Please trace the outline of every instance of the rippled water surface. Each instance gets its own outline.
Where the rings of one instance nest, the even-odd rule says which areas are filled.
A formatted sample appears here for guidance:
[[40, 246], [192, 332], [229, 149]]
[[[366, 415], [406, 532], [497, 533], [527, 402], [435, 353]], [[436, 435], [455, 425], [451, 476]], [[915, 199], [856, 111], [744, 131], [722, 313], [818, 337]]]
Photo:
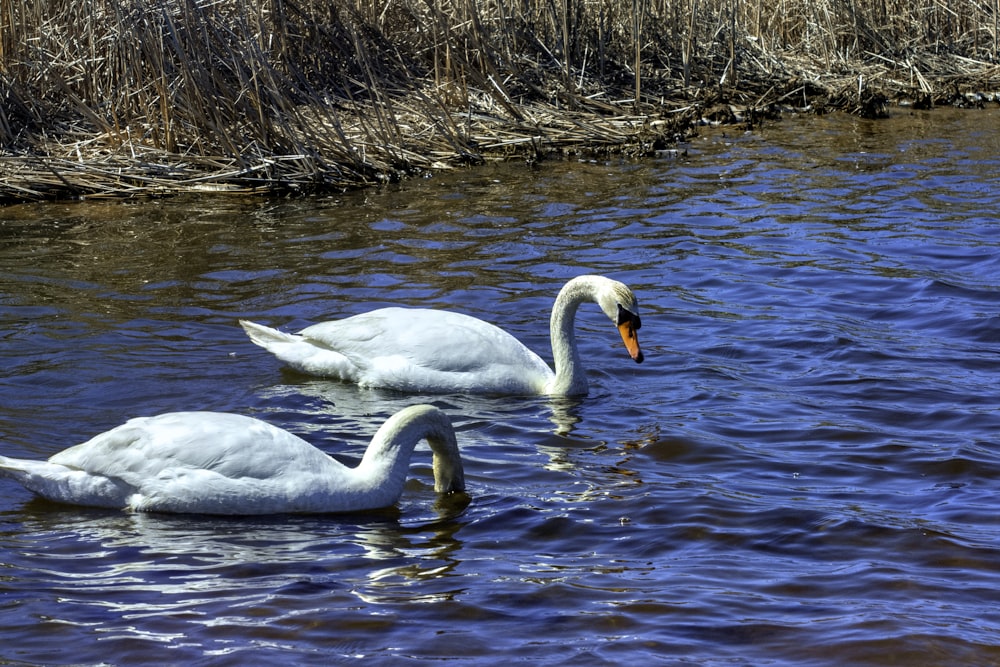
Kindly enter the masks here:
[[[9, 480], [0, 480], [0, 662], [43, 665], [164, 663], [218, 665], [520, 663], [547, 665], [989, 665], [1000, 659], [1000, 112], [937, 110], [875, 122], [840, 116], [789, 118], [749, 135], [713, 133], [691, 141], [686, 153], [644, 162], [579, 162], [491, 166], [378, 191], [307, 201], [192, 200], [137, 203], [74, 203], [0, 208], [0, 447], [5, 455], [41, 459], [137, 415], [195, 408], [257, 415], [301, 435], [344, 461], [356, 461], [378, 424], [403, 405], [430, 400], [447, 410], [457, 424], [469, 485], [469, 504], [434, 496], [428, 451], [418, 448], [405, 494], [397, 507], [363, 515], [242, 519], [145, 515], [65, 507], [38, 500]], [[592, 386], [589, 397], [571, 400], [407, 396], [299, 376], [247, 341], [235, 321], [242, 316], [290, 330], [392, 303], [457, 309], [498, 323], [548, 358], [548, 310], [560, 285], [580, 273], [604, 273], [631, 284], [641, 301], [645, 364], [630, 362], [612, 326], [594, 306], [581, 308], [577, 327]]]

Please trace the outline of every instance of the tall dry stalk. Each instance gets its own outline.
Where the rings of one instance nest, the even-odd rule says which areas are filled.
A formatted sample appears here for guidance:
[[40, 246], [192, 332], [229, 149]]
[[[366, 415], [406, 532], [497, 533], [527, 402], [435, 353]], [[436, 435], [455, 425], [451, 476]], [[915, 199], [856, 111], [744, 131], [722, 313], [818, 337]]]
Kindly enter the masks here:
[[632, 34], [634, 47], [633, 58], [633, 66], [635, 83], [634, 88], [634, 104], [638, 105], [641, 100], [642, 56], [642, 41], [643, 37], [642, 32], [644, 13], [645, 8], [643, 0], [632, 0]]

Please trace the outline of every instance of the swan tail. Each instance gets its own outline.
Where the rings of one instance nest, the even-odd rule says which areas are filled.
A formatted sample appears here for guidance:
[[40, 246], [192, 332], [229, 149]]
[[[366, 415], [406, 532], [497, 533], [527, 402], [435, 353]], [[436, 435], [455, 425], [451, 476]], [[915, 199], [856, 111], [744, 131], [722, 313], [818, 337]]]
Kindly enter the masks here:
[[239, 320], [240, 324], [252, 342], [266, 349], [275, 344], [286, 343], [294, 343], [301, 341], [301, 336], [285, 333], [275, 329], [246, 320]]
[[52, 465], [46, 462], [12, 458], [4, 456], [0, 456], [0, 475], [23, 482], [24, 479], [34, 471], [43, 470]]
[[5, 476], [18, 482], [28, 490], [51, 501], [90, 506], [118, 508], [123, 506], [125, 484], [120, 481], [46, 461], [27, 460], [0, 456], [0, 476]]
[[335, 378], [350, 381], [358, 381], [356, 365], [343, 354], [303, 335], [285, 333], [275, 329], [244, 320], [239, 321], [252, 342], [270, 352], [293, 369], [310, 375]]

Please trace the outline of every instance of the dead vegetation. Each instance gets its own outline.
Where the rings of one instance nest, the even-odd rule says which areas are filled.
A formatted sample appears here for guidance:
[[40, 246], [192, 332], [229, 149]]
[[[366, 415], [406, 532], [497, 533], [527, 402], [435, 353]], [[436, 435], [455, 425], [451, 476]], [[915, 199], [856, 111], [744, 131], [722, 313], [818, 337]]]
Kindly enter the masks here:
[[919, 106], [996, 103], [1000, 82], [998, 47], [999, 0], [692, 0], [360, 0], [0, 0], [0, 200], [166, 195], [201, 190], [223, 192], [317, 192], [365, 186], [415, 173], [499, 158], [539, 159], [554, 153], [643, 154], [665, 148], [703, 121], [751, 123], [787, 108], [821, 111], [835, 109], [877, 117], [895, 102]]

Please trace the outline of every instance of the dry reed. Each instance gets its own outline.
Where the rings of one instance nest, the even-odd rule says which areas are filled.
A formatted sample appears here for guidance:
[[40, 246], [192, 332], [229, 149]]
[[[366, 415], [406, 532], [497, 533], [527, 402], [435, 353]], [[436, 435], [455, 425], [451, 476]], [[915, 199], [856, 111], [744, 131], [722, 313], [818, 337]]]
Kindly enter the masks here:
[[0, 0], [0, 200], [156, 195], [198, 190], [225, 192], [309, 192], [360, 187], [422, 171], [511, 156], [535, 160], [556, 152], [645, 153], [663, 148], [709, 117], [747, 122], [782, 107], [841, 109], [877, 117], [894, 100], [926, 106], [997, 99], [999, 0], [932, 0], [918, 5], [902, 0], [353, 0], [333, 3], [307, 0]]

